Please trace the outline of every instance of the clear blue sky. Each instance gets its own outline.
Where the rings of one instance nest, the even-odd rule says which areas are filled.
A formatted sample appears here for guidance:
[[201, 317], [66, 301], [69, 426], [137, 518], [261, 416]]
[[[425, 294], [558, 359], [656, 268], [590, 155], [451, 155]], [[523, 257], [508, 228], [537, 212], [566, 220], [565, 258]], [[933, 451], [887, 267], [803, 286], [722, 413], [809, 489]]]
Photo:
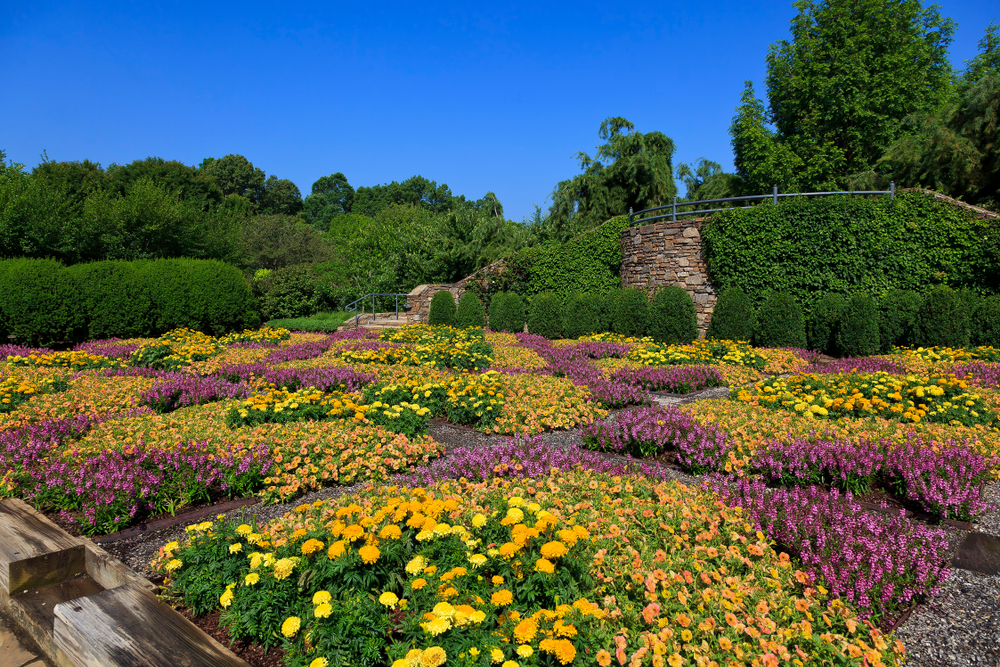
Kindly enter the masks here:
[[[599, 123], [608, 116], [625, 116], [641, 131], [663, 131], [677, 144], [675, 163], [706, 157], [733, 168], [727, 131], [746, 78], [754, 81], [761, 96], [767, 45], [788, 36], [788, 23], [794, 14], [790, 1], [575, 3], [345, 3], [249, 2], [67, 3], [49, 2], [7, 2], [0, 11], [0, 145], [12, 160], [34, 167], [44, 149], [54, 161], [91, 159], [107, 166], [153, 155], [197, 165], [204, 157], [240, 153], [268, 173], [293, 180], [306, 196], [316, 178], [341, 170], [355, 187], [422, 175], [474, 199], [493, 189], [510, 218], [520, 220], [548, 197], [556, 183], [579, 172], [574, 153], [595, 150]], [[941, 1], [942, 13], [959, 23], [950, 56], [958, 68], [976, 53], [976, 44], [991, 20], [1000, 21], [998, 1]]]

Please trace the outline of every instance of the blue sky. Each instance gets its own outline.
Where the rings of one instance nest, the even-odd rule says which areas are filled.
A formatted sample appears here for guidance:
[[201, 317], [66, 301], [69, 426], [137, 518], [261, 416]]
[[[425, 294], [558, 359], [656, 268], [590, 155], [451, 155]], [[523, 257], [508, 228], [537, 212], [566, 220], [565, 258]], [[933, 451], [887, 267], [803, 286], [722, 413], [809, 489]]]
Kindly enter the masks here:
[[[787, 37], [792, 3], [755, 1], [699, 3], [341, 3], [251, 2], [67, 3], [51, 1], [10, 3], [0, 10], [0, 145], [12, 160], [34, 167], [44, 149], [53, 161], [91, 159], [106, 166], [153, 155], [197, 165], [204, 157], [241, 153], [269, 174], [293, 180], [306, 195], [316, 178], [341, 170], [355, 188], [420, 175], [449, 185], [454, 193], [477, 199], [491, 189], [499, 196], [508, 217], [519, 220], [544, 203], [556, 183], [579, 172], [574, 153], [595, 151], [599, 123], [608, 116], [625, 116], [641, 131], [662, 131], [676, 142], [675, 163], [706, 157], [733, 168], [728, 128], [746, 78], [754, 81], [763, 97], [764, 60], [769, 44]], [[941, 12], [959, 23], [950, 55], [958, 67], [973, 55], [989, 21], [1000, 21], [1000, 2], [944, 0]]]

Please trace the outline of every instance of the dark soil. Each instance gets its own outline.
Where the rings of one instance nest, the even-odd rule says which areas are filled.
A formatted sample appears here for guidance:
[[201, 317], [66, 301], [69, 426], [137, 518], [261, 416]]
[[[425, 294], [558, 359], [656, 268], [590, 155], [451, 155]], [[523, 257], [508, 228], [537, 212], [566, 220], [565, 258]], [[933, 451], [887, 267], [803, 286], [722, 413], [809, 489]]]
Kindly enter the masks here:
[[181, 608], [177, 611], [200, 628], [221, 644], [229, 649], [252, 667], [283, 667], [285, 651], [280, 648], [272, 648], [266, 652], [261, 646], [244, 640], [233, 645], [227, 629], [219, 625], [220, 610], [216, 610], [200, 617], [193, 617], [189, 610]]

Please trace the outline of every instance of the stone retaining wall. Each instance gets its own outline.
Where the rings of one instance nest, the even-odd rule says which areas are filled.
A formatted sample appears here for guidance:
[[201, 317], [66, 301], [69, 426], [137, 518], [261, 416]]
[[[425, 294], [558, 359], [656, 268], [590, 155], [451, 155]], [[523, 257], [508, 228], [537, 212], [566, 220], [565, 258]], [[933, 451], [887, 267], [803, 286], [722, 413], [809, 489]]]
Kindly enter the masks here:
[[657, 222], [624, 230], [621, 237], [623, 260], [621, 269], [622, 285], [647, 290], [673, 285], [681, 286], [690, 294], [695, 303], [700, 334], [704, 335], [716, 301], [716, 292], [708, 278], [699, 228], [706, 218], [690, 218], [685, 220]]
[[427, 284], [418, 286], [408, 294], [406, 302], [410, 307], [407, 311], [407, 320], [411, 323], [427, 323], [431, 299], [437, 291], [448, 290], [454, 298], [457, 306], [458, 300], [465, 291], [464, 280], [454, 284]]

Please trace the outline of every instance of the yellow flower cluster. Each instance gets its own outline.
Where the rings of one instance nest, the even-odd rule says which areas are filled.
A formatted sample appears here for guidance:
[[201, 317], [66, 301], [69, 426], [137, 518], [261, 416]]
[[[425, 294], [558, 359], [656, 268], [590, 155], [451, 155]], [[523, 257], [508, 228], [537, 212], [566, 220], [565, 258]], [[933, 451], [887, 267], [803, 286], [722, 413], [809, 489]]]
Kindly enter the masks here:
[[283, 328], [273, 328], [269, 326], [264, 326], [259, 329], [253, 330], [248, 329], [238, 333], [232, 333], [218, 339], [219, 344], [228, 346], [237, 343], [251, 343], [272, 344], [277, 345], [280, 341], [287, 340], [291, 337], [290, 331]]
[[63, 391], [69, 387], [67, 382], [57, 378], [41, 378], [37, 380], [30, 380], [13, 377], [9, 377], [0, 382], [0, 413], [11, 412], [30, 399], [35, 396]]
[[648, 344], [654, 342], [652, 338], [647, 336], [639, 338], [635, 337], [628, 337], [615, 333], [605, 332], [585, 336], [581, 336], [578, 340], [588, 342], [611, 342], [629, 344]]
[[915, 423], [927, 421], [957, 425], [989, 424], [995, 419], [984, 404], [980, 393], [970, 392], [967, 382], [952, 375], [940, 377], [911, 375], [899, 376], [881, 372], [866, 374], [852, 372], [827, 375], [803, 374], [784, 379], [774, 378], [756, 383], [752, 389], [740, 389], [735, 398], [740, 401], [756, 403], [764, 407], [793, 410], [809, 418], [849, 416], [865, 418], [875, 416]]
[[634, 347], [629, 351], [628, 359], [646, 365], [654, 366], [663, 365], [716, 364], [744, 366], [762, 370], [767, 364], [767, 359], [745, 342], [712, 340], [698, 340], [686, 345], [670, 345], [655, 343], [645, 343]]
[[75, 371], [114, 367], [118, 365], [117, 360], [103, 356], [81, 351], [65, 351], [63, 352], [52, 352], [40, 354], [30, 354], [26, 356], [7, 356], [7, 362], [13, 366], [25, 366], [47, 368], [65, 368]]
[[960, 362], [973, 361], [1000, 362], [1000, 350], [989, 346], [961, 348], [941, 347], [919, 347], [915, 348], [903, 347], [894, 348], [892, 354], [910, 357], [916, 357], [933, 362]]

